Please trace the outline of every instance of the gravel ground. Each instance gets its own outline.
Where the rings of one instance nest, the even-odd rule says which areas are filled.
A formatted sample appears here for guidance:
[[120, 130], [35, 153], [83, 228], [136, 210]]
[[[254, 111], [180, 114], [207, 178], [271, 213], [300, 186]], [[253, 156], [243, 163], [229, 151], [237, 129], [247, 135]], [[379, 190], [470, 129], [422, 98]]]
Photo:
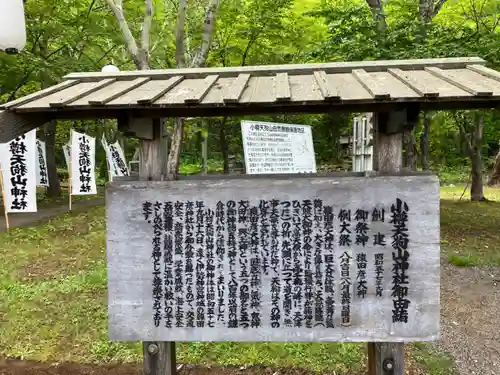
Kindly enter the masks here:
[[500, 375], [500, 267], [461, 268], [448, 264], [443, 264], [441, 270], [441, 337], [439, 345], [453, 357], [460, 375]]

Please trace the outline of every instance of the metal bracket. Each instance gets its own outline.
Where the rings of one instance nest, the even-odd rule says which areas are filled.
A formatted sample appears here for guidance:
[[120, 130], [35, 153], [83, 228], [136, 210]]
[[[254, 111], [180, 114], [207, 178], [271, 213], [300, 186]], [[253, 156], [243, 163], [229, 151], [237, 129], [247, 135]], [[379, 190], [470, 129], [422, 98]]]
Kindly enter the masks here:
[[394, 360], [391, 358], [387, 358], [389, 359], [384, 359], [382, 366], [385, 373], [390, 374], [392, 374], [394, 370]]

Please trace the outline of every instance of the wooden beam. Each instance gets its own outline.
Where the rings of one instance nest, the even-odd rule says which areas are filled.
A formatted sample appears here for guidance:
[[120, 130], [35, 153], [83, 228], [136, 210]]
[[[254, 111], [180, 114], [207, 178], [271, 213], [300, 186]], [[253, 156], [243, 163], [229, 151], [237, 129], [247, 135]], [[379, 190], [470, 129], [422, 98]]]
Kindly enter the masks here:
[[288, 101], [292, 98], [291, 97], [290, 85], [287, 73], [277, 73], [275, 78], [276, 86], [276, 100], [279, 101]]
[[176, 363], [175, 342], [143, 342], [144, 372], [145, 375], [176, 375]]
[[[72, 120], [79, 119], [109, 119], [123, 117], [124, 115], [142, 118], [209, 117], [228, 116], [241, 116], [290, 113], [299, 114], [352, 113], [383, 111], [396, 111], [400, 109], [402, 103], [397, 101], [379, 102], [372, 100], [368, 102], [320, 101], [309, 103], [285, 102], [275, 102], [271, 104], [220, 105], [216, 106], [207, 105], [197, 106], [160, 106], [155, 104], [151, 106], [137, 106], [114, 106], [82, 108], [76, 107], [66, 107], [62, 109], [16, 109], [16, 113], [22, 115], [46, 115], [56, 119]], [[419, 104], [421, 111], [430, 110], [434, 111], [443, 110], [500, 108], [500, 99], [496, 97], [479, 97], [469, 96], [465, 98], [447, 98], [441, 97], [431, 100], [416, 99], [406, 101], [406, 104], [414, 103]]]
[[204, 79], [200, 86], [195, 88], [183, 101], [187, 104], [197, 104], [201, 102], [206, 95], [210, 90], [213, 84], [218, 80], [219, 76], [217, 75], [210, 75]]
[[417, 80], [412, 77], [409, 73], [402, 70], [398, 68], [392, 68], [388, 69], [389, 73], [407, 86], [418, 94], [424, 97], [439, 97], [439, 92], [435, 90], [432, 90], [428, 88], [423, 84]]
[[244, 91], [248, 85], [249, 79], [250, 81], [251, 75], [249, 74], [239, 74], [237, 78], [234, 80], [228, 93], [224, 96], [223, 101], [225, 103], [238, 103]]
[[[387, 123], [397, 118], [401, 123], [399, 127], [403, 129], [406, 116], [405, 117], [383, 113], [375, 113], [373, 121], [375, 130], [374, 145], [374, 169], [376, 169], [379, 175], [388, 175], [402, 173], [402, 161], [403, 133], [387, 134], [379, 130], [394, 127]], [[404, 375], [404, 343], [390, 343], [378, 342], [376, 343], [368, 343], [368, 375]]]
[[[86, 96], [107, 86], [115, 82], [117, 78], [111, 78], [107, 79], [104, 79], [92, 85], [88, 83], [86, 84], [85, 83], [74, 87], [74, 92], [69, 91], [64, 97], [58, 97], [59, 100], [51, 101], [49, 104], [50, 107], [62, 107]], [[83, 85], [88, 85], [83, 88]]]
[[426, 67], [424, 70], [448, 83], [453, 85], [473, 95], [478, 96], [492, 96], [493, 92], [490, 90], [484, 87], [479, 83], [461, 79], [459, 75], [456, 75], [451, 72], [435, 67]]
[[[162, 137], [162, 124], [159, 119], [155, 119], [153, 131], [154, 136], [152, 140], [141, 140], [139, 144], [139, 179], [147, 181], [159, 181], [163, 178], [162, 173], [167, 162], [165, 148], [166, 144]], [[175, 342], [153, 342], [145, 341], [143, 344], [144, 375], [175, 375], [176, 371], [176, 363]]]
[[327, 75], [325, 71], [316, 71], [313, 73], [316, 82], [322, 95], [325, 100], [340, 100], [340, 96], [338, 92], [335, 87], [333, 87], [329, 84]]
[[327, 74], [338, 73], [349, 73], [354, 69], [363, 69], [368, 72], [380, 72], [387, 71], [388, 68], [399, 68], [405, 70], [409, 70], [413, 69], [420, 70], [427, 66], [435, 66], [449, 69], [456, 68], [464, 68], [468, 65], [476, 64], [485, 65], [486, 61], [478, 57], [461, 57], [457, 58], [418, 59], [402, 60], [385, 60], [350, 62], [317, 63], [309, 64], [269, 65], [236, 67], [202, 68], [171, 69], [161, 70], [128, 71], [104, 73], [100, 72], [72, 73], [63, 77], [66, 79], [79, 79], [89, 81], [106, 78], [142, 77], [148, 76], [154, 79], [164, 79], [172, 76], [181, 75], [187, 78], [201, 78], [208, 75], [218, 75], [221, 77], [236, 77], [240, 74], [252, 74], [252, 77], [257, 76], [271, 76], [281, 72], [286, 72], [290, 75], [310, 74], [314, 71], [324, 70]]
[[54, 93], [65, 89], [75, 85], [80, 82], [79, 80], [74, 79], [70, 80], [64, 81], [58, 84], [36, 92], [20, 98], [6, 103], [2, 105], [0, 105], [0, 109], [11, 109], [16, 107], [27, 103], [40, 98]]
[[142, 85], [151, 79], [148, 77], [140, 77], [142, 78], [137, 78], [131, 81], [120, 81], [111, 86], [106, 89], [101, 91], [94, 96], [88, 99], [88, 103], [91, 105], [103, 105]]
[[356, 69], [352, 71], [352, 74], [356, 79], [370, 94], [373, 98], [377, 100], [381, 100], [390, 99], [390, 95], [379, 82], [374, 79], [369, 73], [362, 69]]
[[138, 96], [136, 102], [139, 104], [151, 104], [164, 95], [174, 87], [180, 83], [184, 78], [183, 76], [175, 76], [170, 78], [166, 81], [151, 81], [138, 88], [136, 91], [138, 91]]
[[154, 122], [152, 118], [139, 118], [131, 116], [123, 115], [118, 118], [118, 126], [119, 130], [123, 132], [126, 136], [133, 137], [144, 140], [154, 140]]
[[6, 143], [17, 137], [43, 125], [53, 118], [47, 114], [18, 114], [9, 110], [5, 110], [0, 112], [0, 143]]
[[500, 72], [494, 70], [486, 67], [482, 65], [468, 65], [466, 68], [472, 71], [480, 74], [491, 79], [498, 81], [500, 81]]

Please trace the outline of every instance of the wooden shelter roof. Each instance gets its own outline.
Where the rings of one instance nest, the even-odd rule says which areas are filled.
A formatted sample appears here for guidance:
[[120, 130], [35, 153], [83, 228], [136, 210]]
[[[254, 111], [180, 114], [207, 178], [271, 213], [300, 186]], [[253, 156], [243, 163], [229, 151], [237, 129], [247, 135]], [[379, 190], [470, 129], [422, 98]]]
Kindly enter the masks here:
[[0, 141], [5, 141], [5, 137], [14, 137], [5, 128], [11, 128], [13, 121], [24, 128], [16, 136], [42, 122], [57, 118], [119, 118], [125, 116], [154, 118], [260, 114], [269, 113], [313, 113], [343, 110], [352, 112], [373, 111], [383, 111], [402, 104], [415, 103], [422, 108], [438, 109], [455, 108], [496, 107], [500, 105], [500, 72], [485, 67], [485, 60], [475, 57], [433, 59], [349, 62], [318, 64], [215, 68], [181, 69], [118, 72], [114, 73], [73, 73], [65, 76], [63, 81], [59, 84], [4, 104], [0, 106]]

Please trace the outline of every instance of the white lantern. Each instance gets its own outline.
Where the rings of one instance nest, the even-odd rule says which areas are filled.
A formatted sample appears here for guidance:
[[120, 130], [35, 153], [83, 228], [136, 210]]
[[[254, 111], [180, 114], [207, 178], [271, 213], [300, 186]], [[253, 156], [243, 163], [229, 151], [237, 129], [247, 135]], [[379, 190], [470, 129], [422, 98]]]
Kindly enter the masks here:
[[26, 46], [26, 30], [23, 0], [0, 0], [0, 51], [4, 51], [8, 53], [18, 53]]
[[101, 72], [106, 73], [115, 73], [120, 71], [119, 68], [113, 65], [105, 65], [101, 70]]

